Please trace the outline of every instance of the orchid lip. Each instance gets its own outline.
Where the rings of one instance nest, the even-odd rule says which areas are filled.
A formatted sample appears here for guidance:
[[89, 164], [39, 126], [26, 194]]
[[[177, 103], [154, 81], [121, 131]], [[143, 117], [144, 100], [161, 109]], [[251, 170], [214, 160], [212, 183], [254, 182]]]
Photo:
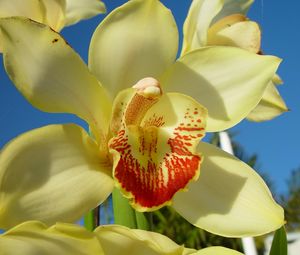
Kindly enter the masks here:
[[130, 89], [121, 93], [116, 99], [114, 106], [119, 113], [118, 117], [120, 122], [118, 130], [109, 143], [109, 150], [114, 160], [113, 175], [117, 186], [130, 201], [131, 205], [138, 211], [152, 211], [170, 204], [174, 194], [181, 190], [186, 190], [188, 183], [193, 180], [197, 180], [199, 176], [201, 163], [203, 158], [201, 154], [196, 152], [196, 146], [205, 132], [205, 125], [206, 109], [191, 98], [177, 93], [162, 93], [158, 81], [152, 78], [144, 78], [133, 87], [134, 91]]

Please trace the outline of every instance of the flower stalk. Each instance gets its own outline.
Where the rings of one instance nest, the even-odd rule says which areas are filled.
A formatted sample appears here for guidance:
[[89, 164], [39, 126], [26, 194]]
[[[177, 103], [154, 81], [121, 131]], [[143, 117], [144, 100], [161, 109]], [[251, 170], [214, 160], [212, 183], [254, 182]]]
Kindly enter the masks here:
[[137, 228], [137, 223], [136, 218], [135, 211], [128, 202], [128, 200], [121, 194], [119, 189], [115, 188], [113, 189], [112, 196], [113, 204], [114, 220], [115, 224], [122, 225], [133, 229]]
[[136, 228], [144, 230], [151, 230], [151, 218], [150, 220], [148, 219], [152, 216], [148, 213], [144, 213], [136, 211], [135, 211], [129, 203], [127, 199], [120, 193], [120, 190], [115, 188], [112, 194], [113, 205], [114, 219], [114, 223], [116, 224], [125, 226], [131, 228]]
[[88, 212], [84, 217], [84, 225], [87, 230], [92, 231], [99, 226], [100, 226], [100, 206], [97, 206], [96, 208]]

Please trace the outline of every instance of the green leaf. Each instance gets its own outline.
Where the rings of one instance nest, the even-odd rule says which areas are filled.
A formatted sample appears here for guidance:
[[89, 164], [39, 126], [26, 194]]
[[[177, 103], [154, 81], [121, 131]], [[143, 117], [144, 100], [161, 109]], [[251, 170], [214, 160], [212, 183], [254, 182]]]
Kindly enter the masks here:
[[276, 231], [274, 236], [270, 252], [270, 255], [287, 255], [287, 239], [285, 229], [283, 225], [281, 228]]

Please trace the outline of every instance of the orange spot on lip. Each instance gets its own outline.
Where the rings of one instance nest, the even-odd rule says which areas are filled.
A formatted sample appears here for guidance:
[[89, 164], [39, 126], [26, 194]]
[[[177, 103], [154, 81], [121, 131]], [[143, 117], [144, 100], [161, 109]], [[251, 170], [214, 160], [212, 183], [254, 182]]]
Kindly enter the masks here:
[[204, 129], [205, 128], [201, 128], [199, 127], [200, 128], [196, 127], [192, 128], [193, 127], [187, 128], [189, 127], [177, 127], [176, 130], [183, 131], [203, 131]]

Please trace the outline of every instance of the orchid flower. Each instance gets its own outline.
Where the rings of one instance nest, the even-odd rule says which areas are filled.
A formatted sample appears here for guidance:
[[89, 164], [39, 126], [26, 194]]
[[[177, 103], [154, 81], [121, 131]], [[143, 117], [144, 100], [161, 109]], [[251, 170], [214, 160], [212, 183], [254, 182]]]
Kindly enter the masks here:
[[[0, 18], [10, 17], [15, 16], [20, 16], [27, 17], [38, 22], [46, 24], [56, 31], [60, 31], [63, 27], [72, 25], [80, 21], [80, 20], [90, 18], [100, 13], [106, 12], [104, 3], [99, 0], [0, 0]], [[1, 42], [0, 40], [0, 52], [1, 50]]]
[[90, 232], [79, 226], [63, 223], [58, 223], [50, 227], [50, 228], [38, 221], [30, 221], [19, 225], [8, 231], [0, 236], [1, 255], [31, 255], [36, 254], [51, 255], [55, 254], [74, 255], [117, 255], [122, 254], [127, 255], [138, 255], [142, 254], [161, 255], [186, 255], [190, 254], [197, 255], [243, 255], [236, 251], [221, 247], [212, 247], [204, 249], [198, 251], [178, 245], [168, 238], [158, 233], [132, 229], [116, 225], [99, 226], [94, 232]]
[[[249, 8], [254, 0], [194, 0], [191, 5], [186, 19], [184, 25], [184, 35], [183, 40], [182, 55], [199, 48], [212, 45], [239, 47], [254, 53], [260, 54], [261, 50], [261, 34], [259, 26], [256, 22], [250, 20], [245, 16]], [[254, 121], [260, 121], [269, 120], [289, 110], [284, 101], [277, 90], [276, 85], [283, 84], [280, 78], [276, 73], [267, 87], [261, 100], [257, 106], [248, 114], [247, 119]]]
[[[92, 137], [77, 125], [72, 124], [47, 126], [30, 131], [11, 141], [0, 153], [0, 227], [8, 228], [27, 220], [36, 219], [51, 225], [58, 221], [73, 222], [107, 198], [114, 186], [118, 187], [137, 211], [151, 211], [166, 205], [171, 205], [185, 218], [194, 225], [224, 236], [238, 236], [259, 235], [279, 228], [284, 222], [282, 208], [276, 204], [263, 180], [250, 167], [229, 154], [211, 145], [199, 141], [207, 131], [216, 131], [233, 126], [246, 116], [259, 101], [267, 85], [276, 71], [279, 62], [278, 58], [270, 56], [260, 56], [238, 48], [210, 47], [191, 52], [173, 63], [177, 52], [178, 33], [172, 13], [157, 0], [132, 0], [112, 12], [97, 28], [92, 39], [89, 54], [89, 70], [80, 58], [59, 35], [44, 25], [22, 18], [7, 18], [0, 21], [4, 42], [4, 63], [8, 74], [16, 86], [31, 104], [43, 111], [73, 113], [89, 123]], [[179, 84], [183, 90], [189, 89], [198, 101], [179, 93], [168, 93], [173, 87], [180, 90]]]

